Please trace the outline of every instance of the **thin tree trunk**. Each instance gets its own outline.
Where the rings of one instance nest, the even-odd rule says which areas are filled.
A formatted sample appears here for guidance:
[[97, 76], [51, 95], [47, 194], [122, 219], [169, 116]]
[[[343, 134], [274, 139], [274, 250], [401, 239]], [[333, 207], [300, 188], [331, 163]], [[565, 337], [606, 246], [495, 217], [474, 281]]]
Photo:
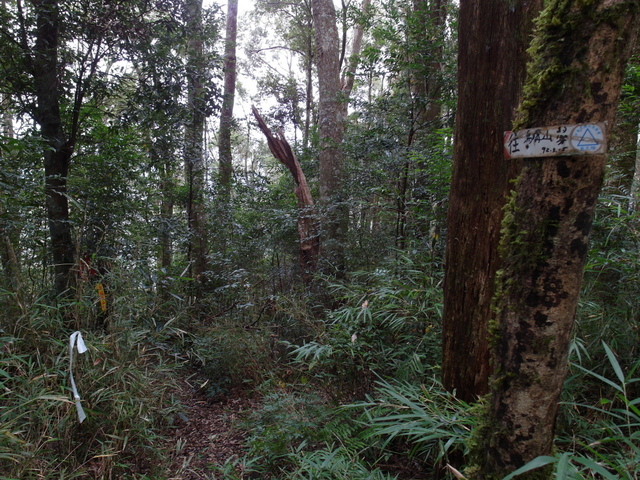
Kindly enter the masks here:
[[317, 261], [320, 248], [318, 232], [317, 216], [312, 196], [305, 175], [295, 154], [280, 131], [274, 136], [254, 106], [252, 110], [260, 128], [267, 139], [270, 150], [279, 161], [288, 168], [292, 175], [296, 186], [294, 190], [297, 199], [299, 212], [297, 223], [300, 249], [299, 261], [305, 283], [310, 284], [317, 267]]
[[233, 170], [232, 162], [231, 139], [231, 135], [236, 82], [236, 54], [237, 22], [238, 0], [228, 0], [228, 4], [226, 28], [225, 51], [223, 73], [224, 71], [224, 88], [220, 120], [219, 137], [218, 141], [219, 149], [220, 181], [223, 196], [228, 199], [230, 192]]
[[173, 262], [173, 247], [172, 230], [171, 225], [173, 221], [174, 207], [174, 198], [175, 176], [171, 162], [167, 161], [163, 162], [156, 153], [156, 161], [161, 168], [160, 175], [160, 218], [159, 237], [158, 241], [159, 245], [159, 253], [158, 257], [161, 273], [161, 280], [160, 295], [164, 302], [169, 300], [169, 289], [168, 280]]
[[539, 10], [541, 1], [516, 0], [511, 2], [487, 0], [461, 0], [459, 22], [458, 99], [452, 180], [447, 221], [447, 242], [444, 293], [443, 356], [443, 380], [445, 387], [466, 401], [473, 401], [488, 392], [488, 379], [490, 374], [488, 333], [494, 277], [499, 264], [497, 250], [504, 202], [518, 169], [516, 162], [505, 162], [503, 158], [502, 132], [510, 128], [513, 112], [517, 105], [525, 71], [525, 50], [528, 45], [532, 22]]
[[[359, 63], [365, 26], [363, 23], [358, 23], [355, 28], [353, 35], [351, 50], [347, 63], [346, 69], [343, 73], [341, 81], [343, 95], [345, 99], [343, 106], [345, 119], [348, 106], [348, 99], [353, 89], [356, 71]], [[363, 15], [367, 15], [370, 7], [370, 0], [362, 0], [361, 11]]]
[[190, 234], [189, 251], [189, 258], [192, 263], [191, 274], [199, 286], [205, 280], [203, 274], [207, 269], [207, 255], [208, 246], [204, 205], [204, 155], [205, 91], [203, 84], [205, 73], [205, 63], [203, 47], [202, 14], [202, 0], [186, 0], [185, 7], [185, 19], [189, 34], [187, 49], [188, 101], [188, 119], [185, 129], [185, 167], [189, 193], [187, 208], [188, 225]]
[[40, 126], [42, 136], [46, 146], [44, 154], [46, 206], [50, 233], [54, 275], [54, 287], [56, 294], [61, 295], [66, 291], [70, 296], [70, 289], [73, 285], [72, 268], [75, 262], [74, 248], [67, 195], [67, 179], [70, 159], [74, 149], [74, 141], [68, 141], [63, 129], [63, 124], [60, 111], [60, 98], [58, 69], [59, 23], [58, 2], [54, 0], [39, 0], [33, 2], [36, 13], [37, 34], [32, 67], [36, 100], [36, 120]]
[[306, 83], [305, 108], [304, 127], [302, 143], [305, 151], [309, 148], [309, 143], [313, 111], [314, 98], [313, 97], [313, 70], [314, 60], [312, 40], [313, 39], [309, 38], [309, 43], [307, 47], [307, 58], [305, 61], [305, 75]]
[[[406, 231], [408, 212], [409, 181], [411, 161], [405, 160], [400, 178], [398, 182], [398, 192], [396, 201], [397, 205], [396, 231], [395, 240], [395, 247], [400, 250], [405, 250], [406, 246]], [[415, 135], [414, 125], [412, 121], [407, 141], [407, 149], [411, 148], [414, 141]]]
[[395, 247], [400, 250], [405, 250], [406, 246], [407, 205], [407, 201], [409, 177], [409, 170], [410, 162], [406, 160], [403, 166], [401, 177], [398, 183], [397, 208], [396, 226]]
[[630, 209], [639, 212], [640, 210], [640, 143], [637, 143], [636, 149], [635, 162], [635, 166], [630, 195], [631, 196], [630, 203]]
[[[477, 478], [500, 478], [538, 456], [551, 454], [559, 399], [566, 374], [569, 349], [595, 208], [603, 179], [606, 160], [604, 155], [536, 158], [528, 159], [506, 211], [501, 245], [503, 257], [502, 271], [497, 282], [496, 307], [495, 374], [486, 425], [480, 432], [477, 453], [480, 467]], [[532, 45], [533, 62], [529, 67], [525, 93], [515, 129], [546, 126], [602, 122], [612, 125], [624, 76], [625, 66], [637, 33], [639, 2], [623, 0], [595, 0], [587, 5], [579, 0], [555, 0], [548, 3], [540, 17]]]
[[413, 0], [413, 23], [410, 31], [414, 36], [415, 48], [418, 54], [413, 60], [414, 65], [422, 65], [422, 59], [418, 57], [421, 53], [422, 58], [431, 58], [430, 62], [417, 70], [424, 75], [420, 78], [412, 78], [412, 93], [417, 97], [419, 104], [416, 117], [417, 129], [435, 127], [441, 116], [441, 85], [443, 46], [445, 34], [446, 10], [445, 0]]

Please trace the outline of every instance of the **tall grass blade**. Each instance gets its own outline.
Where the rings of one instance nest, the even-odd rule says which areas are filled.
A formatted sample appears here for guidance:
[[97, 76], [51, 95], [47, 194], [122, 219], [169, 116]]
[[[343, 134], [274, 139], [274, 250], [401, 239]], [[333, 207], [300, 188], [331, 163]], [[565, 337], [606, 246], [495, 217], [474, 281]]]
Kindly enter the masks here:
[[547, 456], [539, 456], [529, 462], [522, 467], [516, 470], [503, 478], [502, 480], [510, 480], [515, 477], [522, 474], [539, 468], [550, 464], [558, 462], [558, 458]]
[[625, 376], [622, 370], [616, 357], [608, 345], [603, 341], [602, 343], [605, 350], [610, 363], [614, 370], [614, 371], [620, 382], [620, 386], [625, 384]]
[[574, 457], [574, 461], [581, 464], [596, 473], [600, 475], [604, 478], [610, 480], [620, 480], [621, 477], [608, 471], [598, 463], [591, 459], [585, 457], [577, 456]]

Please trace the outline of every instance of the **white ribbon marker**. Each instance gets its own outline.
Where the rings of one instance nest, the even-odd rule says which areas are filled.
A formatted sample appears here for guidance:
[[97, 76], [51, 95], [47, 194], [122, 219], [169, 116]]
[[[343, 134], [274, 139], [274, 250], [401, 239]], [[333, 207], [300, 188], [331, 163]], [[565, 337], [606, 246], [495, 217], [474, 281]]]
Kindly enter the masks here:
[[81, 405], [81, 398], [78, 393], [73, 375], [73, 350], [75, 345], [79, 354], [81, 354], [88, 350], [79, 331], [75, 332], [70, 335], [69, 350], [69, 372], [71, 385], [74, 399], [78, 415], [79, 421], [81, 423], [86, 419], [86, 415]]

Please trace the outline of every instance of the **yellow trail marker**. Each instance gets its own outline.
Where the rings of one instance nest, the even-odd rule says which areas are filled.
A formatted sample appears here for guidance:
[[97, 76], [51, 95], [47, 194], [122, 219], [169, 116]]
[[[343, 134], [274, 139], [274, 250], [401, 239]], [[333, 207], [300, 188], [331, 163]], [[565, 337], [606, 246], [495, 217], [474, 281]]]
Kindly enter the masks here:
[[99, 297], [101, 309], [104, 312], [108, 311], [107, 310], [107, 301], [105, 292], [102, 283], [97, 283], [95, 287]]

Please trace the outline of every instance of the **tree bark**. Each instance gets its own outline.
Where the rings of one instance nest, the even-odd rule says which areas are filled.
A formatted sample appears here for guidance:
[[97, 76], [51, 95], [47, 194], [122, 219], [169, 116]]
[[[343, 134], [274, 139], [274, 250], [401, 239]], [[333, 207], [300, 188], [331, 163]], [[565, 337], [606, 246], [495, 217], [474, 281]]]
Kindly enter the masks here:
[[[353, 89], [355, 80], [355, 76], [359, 62], [365, 25], [361, 22], [356, 25], [354, 30], [351, 49], [346, 68], [342, 75], [341, 84], [341, 88], [344, 98], [348, 99]], [[367, 15], [369, 13], [370, 5], [370, 0], [362, 0], [361, 11], [363, 15]], [[343, 102], [344, 115], [345, 119], [347, 115], [348, 101]]]
[[317, 261], [320, 248], [318, 231], [317, 216], [312, 196], [304, 173], [298, 160], [281, 131], [274, 135], [263, 120], [256, 108], [251, 108], [261, 130], [267, 139], [270, 150], [276, 159], [288, 168], [292, 175], [296, 186], [294, 190], [297, 200], [299, 212], [297, 223], [300, 249], [299, 261], [305, 283], [310, 284], [317, 267]]
[[340, 76], [340, 44], [336, 21], [336, 13], [332, 0], [312, 0], [312, 7], [316, 47], [316, 60], [318, 76], [319, 109], [318, 114], [319, 156], [319, 179], [320, 201], [323, 211], [323, 223], [321, 231], [321, 255], [322, 269], [331, 274], [342, 276], [345, 268], [344, 249], [344, 241], [348, 224], [348, 213], [342, 193], [344, 170], [341, 144], [343, 140], [345, 124], [344, 110]]
[[448, 210], [443, 337], [443, 381], [446, 388], [457, 393], [459, 398], [470, 402], [487, 393], [490, 373], [488, 331], [495, 273], [499, 265], [497, 250], [504, 203], [518, 169], [516, 161], [505, 162], [503, 158], [502, 132], [509, 129], [517, 106], [525, 71], [525, 50], [528, 45], [533, 20], [539, 11], [541, 2], [518, 0], [512, 2], [488, 0], [462, 0], [460, 4], [458, 71], [458, 98], [452, 180]]
[[229, 0], [227, 13], [225, 46], [224, 65], [223, 69], [224, 73], [224, 88], [221, 113], [218, 144], [219, 148], [220, 182], [223, 196], [229, 198], [233, 172], [231, 144], [231, 134], [236, 82], [236, 54], [237, 22], [238, 0]]
[[205, 280], [203, 274], [207, 269], [207, 254], [208, 246], [204, 205], [204, 131], [206, 102], [204, 85], [205, 69], [205, 62], [203, 46], [202, 15], [202, 0], [186, 0], [185, 7], [185, 20], [189, 34], [187, 49], [188, 103], [188, 119], [185, 128], [185, 162], [186, 178], [188, 183], [189, 195], [187, 206], [187, 216], [190, 235], [189, 250], [189, 258], [192, 263], [191, 274], [198, 286]]
[[[479, 468], [477, 478], [500, 478], [538, 456], [551, 454], [559, 399], [567, 368], [567, 360], [594, 212], [604, 173], [605, 157], [601, 155], [527, 159], [513, 196], [506, 210], [501, 243], [503, 262], [495, 299], [496, 323], [495, 375], [486, 425], [480, 432], [477, 450]], [[515, 128], [602, 122], [612, 125], [624, 75], [625, 66], [637, 33], [638, 0], [597, 0], [587, 3], [577, 0], [554, 0], [548, 3], [540, 17], [531, 49], [533, 60], [529, 67], [524, 96]]]
[[67, 139], [63, 127], [60, 109], [60, 81], [58, 73], [59, 21], [58, 0], [38, 0], [33, 2], [35, 8], [37, 29], [32, 66], [36, 99], [36, 120], [40, 127], [42, 137], [46, 145], [44, 155], [46, 204], [50, 235], [54, 274], [54, 290], [57, 295], [70, 292], [73, 282], [72, 268], [75, 262], [75, 251], [73, 243], [67, 194], [67, 180], [70, 159], [74, 149], [74, 142]]

